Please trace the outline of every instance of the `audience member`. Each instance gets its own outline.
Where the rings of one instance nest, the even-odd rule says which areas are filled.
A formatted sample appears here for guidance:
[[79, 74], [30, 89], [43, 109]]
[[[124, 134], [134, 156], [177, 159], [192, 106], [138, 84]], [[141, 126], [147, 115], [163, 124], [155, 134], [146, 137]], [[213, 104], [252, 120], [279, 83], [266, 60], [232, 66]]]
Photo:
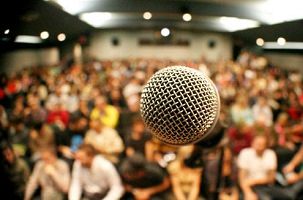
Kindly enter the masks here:
[[240, 93], [238, 97], [236, 97], [236, 102], [232, 105], [230, 109], [232, 122], [236, 124], [241, 123], [243, 123], [247, 125], [252, 125], [254, 121], [252, 109], [250, 107], [248, 103], [248, 97]]
[[277, 145], [281, 148], [293, 149], [294, 148], [294, 144], [290, 141], [290, 136], [289, 117], [287, 113], [283, 112], [284, 113], [280, 113], [274, 125], [274, 130], [277, 135], [276, 134], [277, 140]]
[[168, 199], [170, 194], [169, 190], [170, 184], [170, 180], [168, 175], [165, 169], [161, 168], [157, 163], [150, 162], [145, 159], [143, 155], [139, 153], [136, 153], [131, 156], [126, 158], [122, 162], [119, 169], [126, 192], [131, 195], [132, 199], [137, 200], [147, 200]]
[[30, 150], [31, 160], [35, 162], [36, 160], [40, 158], [41, 149], [48, 147], [55, 147], [55, 137], [54, 133], [52, 129], [49, 125], [45, 124], [43, 124], [40, 128], [40, 130], [32, 129], [30, 130], [29, 135], [29, 146]]
[[251, 146], [251, 143], [254, 135], [253, 130], [251, 127], [243, 123], [238, 123], [240, 124], [235, 124], [235, 125], [228, 128], [226, 133], [229, 139], [230, 146], [233, 154], [236, 156], [239, 154], [242, 149], [246, 148]]
[[192, 145], [187, 145], [189, 146], [184, 146], [179, 148], [177, 152], [176, 159], [177, 160], [172, 161], [168, 166], [168, 170], [170, 177], [172, 185], [172, 189], [174, 196], [175, 200], [198, 200], [199, 198], [200, 189], [202, 174], [202, 167], [193, 167], [186, 165], [186, 164], [185, 160], [189, 158], [193, 151], [194, 146]]
[[91, 112], [90, 116], [91, 120], [96, 120], [96, 119], [100, 120], [100, 122], [106, 126], [111, 128], [115, 128], [117, 126], [119, 118], [119, 111], [113, 106], [108, 104], [106, 98], [103, 96], [97, 96], [94, 102], [95, 106]]
[[275, 180], [277, 165], [277, 160], [275, 152], [267, 147], [267, 138], [263, 135], [258, 135], [253, 138], [252, 144], [250, 148], [246, 148], [241, 151], [238, 158], [239, 178], [239, 184], [244, 196], [244, 200], [263, 200], [272, 199], [272, 195], [271, 186], [274, 184]]
[[95, 120], [91, 120], [90, 124], [90, 128], [87, 132], [84, 138], [84, 143], [89, 144], [91, 144], [97, 151], [99, 153], [105, 157], [109, 160], [114, 163], [118, 163], [119, 161], [120, 156], [124, 149], [124, 145], [122, 140], [121, 138], [115, 129], [108, 127], [104, 126], [100, 120], [96, 119]]
[[294, 200], [298, 199], [303, 198], [302, 187], [303, 189], [303, 142], [301, 146], [301, 147], [298, 152], [297, 152], [289, 163], [285, 166], [284, 165], [283, 171], [286, 181], [287, 182], [284, 188], [280, 188], [286, 196], [287, 196], [289, 200]]
[[49, 147], [40, 150], [41, 152], [41, 159], [35, 164], [34, 168], [27, 185], [25, 195], [25, 200], [30, 200], [33, 196], [37, 188], [40, 187], [41, 189], [41, 200], [63, 200], [67, 194], [70, 182], [70, 175], [69, 168], [66, 162], [58, 158], [57, 157], [55, 149]]
[[261, 124], [267, 127], [268, 127], [272, 126], [273, 122], [273, 114], [271, 108], [267, 102], [267, 98], [261, 95], [257, 98], [257, 102], [252, 106], [253, 117], [255, 122], [259, 124]]
[[2, 198], [10, 199], [15, 200], [23, 200], [24, 198], [25, 188], [30, 174], [30, 170], [28, 165], [27, 164], [23, 159], [16, 155], [14, 151], [12, 146], [7, 142], [3, 141], [1, 141], [0, 170], [0, 183]]
[[131, 132], [126, 135], [125, 141], [126, 151], [126, 155], [129, 156], [133, 155], [135, 152], [140, 153], [142, 153], [145, 157], [146, 153], [146, 142], [150, 140], [151, 139], [150, 134], [149, 134], [146, 132], [144, 122], [139, 118], [135, 119], [134, 119], [131, 126]]
[[76, 160], [73, 166], [72, 175], [72, 179], [71, 186], [69, 192], [69, 200], [79, 200], [83, 198], [87, 200], [94, 200], [98, 199], [109, 200], [119, 200], [123, 194], [124, 190], [121, 181], [120, 177], [116, 169], [112, 163], [100, 155], [98, 155], [92, 145], [86, 144], [82, 144], [79, 148], [75, 155]]

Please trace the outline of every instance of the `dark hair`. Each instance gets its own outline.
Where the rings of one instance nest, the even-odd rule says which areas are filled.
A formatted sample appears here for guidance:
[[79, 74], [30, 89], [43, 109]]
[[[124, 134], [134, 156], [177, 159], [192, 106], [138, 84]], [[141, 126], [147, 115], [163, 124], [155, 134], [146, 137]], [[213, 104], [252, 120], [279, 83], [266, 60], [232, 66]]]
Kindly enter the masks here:
[[91, 144], [86, 144], [84, 143], [79, 146], [78, 151], [84, 151], [87, 155], [92, 157], [96, 155], [96, 153], [97, 153], [95, 149]]
[[120, 172], [123, 174], [132, 174], [137, 172], [145, 168], [147, 161], [141, 153], [134, 153], [132, 156], [128, 157], [126, 157], [124, 161], [122, 163], [120, 168]]
[[141, 124], [144, 124], [144, 122], [142, 118], [140, 117], [134, 117], [132, 120], [132, 125], [139, 124], [137, 123]]
[[10, 144], [7, 140], [3, 140], [2, 142], [1, 140], [0, 147], [1, 152], [2, 151], [8, 149], [13, 150], [13, 148], [11, 144], [11, 142]]

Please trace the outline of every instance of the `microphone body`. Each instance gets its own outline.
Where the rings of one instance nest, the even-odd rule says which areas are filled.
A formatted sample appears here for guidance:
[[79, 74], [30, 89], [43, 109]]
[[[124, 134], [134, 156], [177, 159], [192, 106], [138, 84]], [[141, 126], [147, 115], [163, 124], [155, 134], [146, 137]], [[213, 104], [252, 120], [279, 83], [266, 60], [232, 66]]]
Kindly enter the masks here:
[[202, 140], [208, 136], [216, 125], [220, 111], [220, 100], [218, 92], [213, 82], [206, 75], [199, 71], [185, 66], [172, 66], [159, 70], [154, 74], [143, 88], [140, 101], [140, 112], [144, 122], [154, 136], [162, 142], [171, 145], [184, 145], [196, 143]]

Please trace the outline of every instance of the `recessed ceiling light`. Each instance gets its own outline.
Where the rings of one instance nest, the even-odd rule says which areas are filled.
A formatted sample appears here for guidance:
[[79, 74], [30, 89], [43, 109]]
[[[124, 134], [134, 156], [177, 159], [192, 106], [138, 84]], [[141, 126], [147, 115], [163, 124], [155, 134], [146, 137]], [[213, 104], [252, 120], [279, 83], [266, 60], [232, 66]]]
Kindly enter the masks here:
[[41, 40], [42, 39], [47, 39], [49, 37], [49, 33], [46, 31], [44, 31], [40, 33]]
[[256, 44], [259, 46], [263, 46], [264, 44], [264, 40], [262, 38], [258, 38], [256, 41]]
[[144, 12], [143, 14], [143, 18], [147, 20], [150, 20], [152, 18], [152, 14], [149, 12]]
[[64, 41], [66, 39], [66, 35], [64, 33], [60, 33], [57, 37], [58, 41]]
[[185, 15], [184, 13], [182, 17], [184, 21], [191, 21], [192, 17], [191, 14], [187, 13], [185, 13]]
[[277, 39], [277, 43], [282, 46], [283, 45], [285, 45], [286, 41], [286, 39], [282, 37], [280, 37]]
[[4, 32], [5, 35], [9, 34], [10, 30], [8, 29], [7, 28]]
[[170, 35], [170, 30], [167, 28], [162, 28], [161, 31], [161, 35], [164, 37], [166, 37]]

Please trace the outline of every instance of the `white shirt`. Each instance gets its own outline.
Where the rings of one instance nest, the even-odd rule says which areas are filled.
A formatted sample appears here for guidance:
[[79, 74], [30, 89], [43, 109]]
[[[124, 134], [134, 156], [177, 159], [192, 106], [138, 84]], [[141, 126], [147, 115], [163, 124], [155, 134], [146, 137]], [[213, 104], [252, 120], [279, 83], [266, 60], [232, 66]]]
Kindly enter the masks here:
[[85, 143], [90, 144], [105, 157], [105, 158], [110, 160], [111, 162], [116, 163], [118, 162], [118, 154], [122, 153], [124, 149], [124, 145], [122, 140], [120, 136], [116, 130], [112, 128], [108, 127], [103, 127], [101, 131], [101, 133], [99, 133], [92, 129], [88, 130], [85, 136], [84, 141]]
[[108, 189], [107, 195], [102, 200], [118, 200], [122, 195], [124, 191], [120, 177], [116, 169], [112, 163], [104, 158], [98, 154], [93, 160], [91, 168], [86, 168], [81, 166], [80, 162], [75, 161], [73, 168], [71, 185], [69, 193], [69, 200], [80, 200], [82, 191], [85, 191], [91, 193], [101, 193]]
[[262, 156], [258, 156], [253, 148], [244, 148], [240, 153], [238, 159], [238, 166], [240, 169], [244, 169], [248, 171], [248, 176], [247, 178], [251, 180], [258, 179], [262, 179], [267, 177], [267, 172], [270, 170], [276, 170], [277, 168], [277, 160], [276, 155], [274, 151], [270, 149], [266, 149], [263, 154]]

